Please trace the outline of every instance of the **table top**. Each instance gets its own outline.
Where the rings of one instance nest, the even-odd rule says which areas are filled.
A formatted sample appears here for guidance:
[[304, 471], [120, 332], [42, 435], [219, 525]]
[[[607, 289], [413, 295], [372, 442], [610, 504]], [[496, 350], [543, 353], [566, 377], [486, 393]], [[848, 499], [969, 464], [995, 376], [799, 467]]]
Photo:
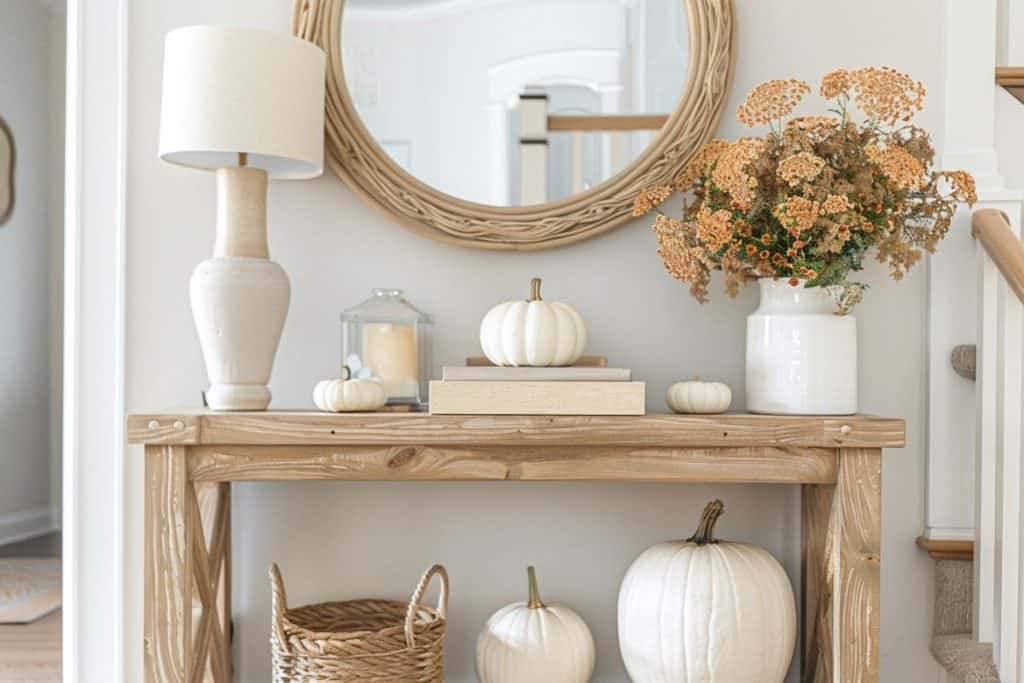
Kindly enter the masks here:
[[222, 445], [282, 445], [549, 446], [575, 446], [693, 448], [728, 448], [756, 446], [824, 448], [899, 448], [905, 445], [904, 420], [867, 415], [833, 416], [786, 416], [733, 413], [714, 415], [684, 415], [652, 413], [641, 416], [473, 416], [386, 412], [338, 414], [306, 411], [221, 412], [191, 409], [130, 415], [126, 423], [129, 444], [213, 446]]

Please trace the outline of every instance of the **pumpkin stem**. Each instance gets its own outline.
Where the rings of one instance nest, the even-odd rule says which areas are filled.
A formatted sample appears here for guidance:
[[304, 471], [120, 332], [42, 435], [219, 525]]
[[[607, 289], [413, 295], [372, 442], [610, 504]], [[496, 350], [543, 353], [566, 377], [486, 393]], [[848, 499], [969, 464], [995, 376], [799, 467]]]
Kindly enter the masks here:
[[541, 291], [541, 278], [533, 278], [531, 281], [531, 296], [530, 301], [541, 301], [542, 299], [540, 291]]
[[547, 606], [542, 601], [539, 594], [535, 570], [534, 566], [529, 566], [527, 571], [528, 573], [528, 598], [527, 607], [531, 609], [539, 609]]
[[716, 500], [709, 502], [703, 511], [699, 525], [693, 536], [685, 540], [700, 546], [711, 544], [717, 544], [718, 542], [713, 535], [715, 525], [724, 511], [724, 503], [720, 500]]

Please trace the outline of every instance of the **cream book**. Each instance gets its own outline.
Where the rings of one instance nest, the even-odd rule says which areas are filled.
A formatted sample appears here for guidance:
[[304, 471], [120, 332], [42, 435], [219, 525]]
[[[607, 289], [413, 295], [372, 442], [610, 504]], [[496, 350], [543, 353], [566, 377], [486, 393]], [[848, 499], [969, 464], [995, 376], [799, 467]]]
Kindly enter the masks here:
[[443, 368], [442, 379], [446, 381], [592, 381], [627, 382], [631, 380], [631, 370], [627, 368], [615, 368], [576, 366], [560, 367], [509, 367], [487, 366], [447, 366]]
[[645, 415], [645, 383], [630, 381], [445, 381], [430, 382], [430, 413], [435, 414], [499, 415]]

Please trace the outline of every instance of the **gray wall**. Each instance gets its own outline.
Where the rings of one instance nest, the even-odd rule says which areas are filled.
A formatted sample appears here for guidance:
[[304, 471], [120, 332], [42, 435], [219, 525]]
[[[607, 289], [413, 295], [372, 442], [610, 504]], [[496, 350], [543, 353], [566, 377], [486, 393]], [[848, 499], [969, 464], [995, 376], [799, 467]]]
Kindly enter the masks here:
[[[280, 562], [294, 602], [369, 595], [406, 596], [423, 568], [437, 560], [449, 566], [454, 583], [449, 655], [449, 680], [471, 681], [474, 636], [489, 613], [523, 594], [525, 564], [536, 563], [546, 598], [575, 606], [593, 627], [598, 644], [598, 682], [623, 681], [615, 633], [617, 585], [630, 561], [649, 544], [690, 533], [702, 504], [715, 495], [725, 499], [729, 512], [720, 524], [723, 537], [761, 543], [782, 560], [794, 581], [799, 581], [799, 490], [795, 487], [567, 484], [310, 484], [238, 485], [234, 502], [234, 587], [238, 680], [266, 680], [269, 671], [267, 562]], [[591, 353], [602, 353], [648, 382], [650, 408], [662, 409], [665, 389], [672, 381], [697, 374], [730, 382], [742, 409], [744, 321], [756, 304], [753, 289], [730, 301], [716, 287], [712, 304], [701, 306], [663, 273], [647, 223], [640, 221], [578, 246], [529, 255], [489, 253], [452, 248], [414, 236], [365, 205], [332, 175], [309, 183], [273, 183], [270, 196], [271, 250], [291, 276], [294, 297], [272, 380], [276, 407], [310, 407], [311, 386], [338, 368], [337, 312], [365, 297], [372, 286], [405, 287], [414, 303], [437, 316], [437, 361], [452, 364], [477, 351], [476, 332], [480, 318], [492, 303], [521, 295], [529, 276], [543, 276], [548, 296], [574, 302], [589, 323]], [[129, 16], [128, 409], [141, 410], [196, 404], [206, 379], [186, 300], [191, 269], [213, 249], [214, 184], [211, 176], [165, 165], [156, 158], [163, 35], [176, 26], [195, 23], [228, 23], [287, 30], [291, 3], [271, 0], [221, 2], [137, 0]], [[908, 422], [908, 448], [885, 454], [882, 646], [882, 680], [925, 680], [933, 667], [927, 650], [931, 588], [929, 562], [912, 544], [922, 529], [925, 317], [926, 288], [923, 267], [897, 285], [872, 266], [870, 295], [859, 309], [862, 409], [905, 418]], [[747, 89], [767, 78], [798, 76], [813, 82], [832, 67], [887, 64], [910, 72], [930, 86], [930, 107], [922, 121], [933, 129], [941, 123], [940, 14], [929, 0], [773, 3], [737, 1], [739, 54], [734, 89], [719, 134], [728, 137], [744, 134], [731, 114]], [[128, 634], [141, 632], [141, 525], [132, 525], [126, 574], [139, 601], [129, 615]], [[129, 494], [137, 513], [141, 511], [141, 453], [130, 453]], [[141, 666], [141, 639], [132, 650]]]
[[57, 29], [63, 20], [49, 13], [38, 0], [6, 0], [0, 18], [0, 113], [12, 131], [16, 151], [15, 209], [8, 223], [0, 228], [0, 360], [0, 474], [0, 544], [13, 537], [50, 530], [54, 523], [51, 512], [59, 497], [59, 436], [60, 382], [60, 313], [63, 180], [63, 33]]

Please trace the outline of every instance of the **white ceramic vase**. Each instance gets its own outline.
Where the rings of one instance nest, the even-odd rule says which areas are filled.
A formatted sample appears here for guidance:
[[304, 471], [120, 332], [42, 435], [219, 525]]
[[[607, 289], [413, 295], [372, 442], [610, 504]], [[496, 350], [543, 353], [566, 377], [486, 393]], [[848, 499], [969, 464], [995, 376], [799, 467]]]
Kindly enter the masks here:
[[747, 319], [746, 362], [746, 393], [748, 411], [758, 413], [812, 415], [844, 415], [857, 413], [857, 341], [856, 320], [852, 315], [836, 316], [833, 299], [823, 287], [807, 288], [802, 280], [796, 287], [784, 280], [759, 279], [760, 289], [760, 306]]
[[201, 262], [194, 271], [190, 286], [190, 296], [194, 320], [201, 345], [210, 385], [206, 395], [209, 406], [215, 410], [265, 410], [272, 398], [267, 385], [290, 302], [290, 285], [283, 268], [275, 262], [262, 258], [236, 257], [218, 257]]

